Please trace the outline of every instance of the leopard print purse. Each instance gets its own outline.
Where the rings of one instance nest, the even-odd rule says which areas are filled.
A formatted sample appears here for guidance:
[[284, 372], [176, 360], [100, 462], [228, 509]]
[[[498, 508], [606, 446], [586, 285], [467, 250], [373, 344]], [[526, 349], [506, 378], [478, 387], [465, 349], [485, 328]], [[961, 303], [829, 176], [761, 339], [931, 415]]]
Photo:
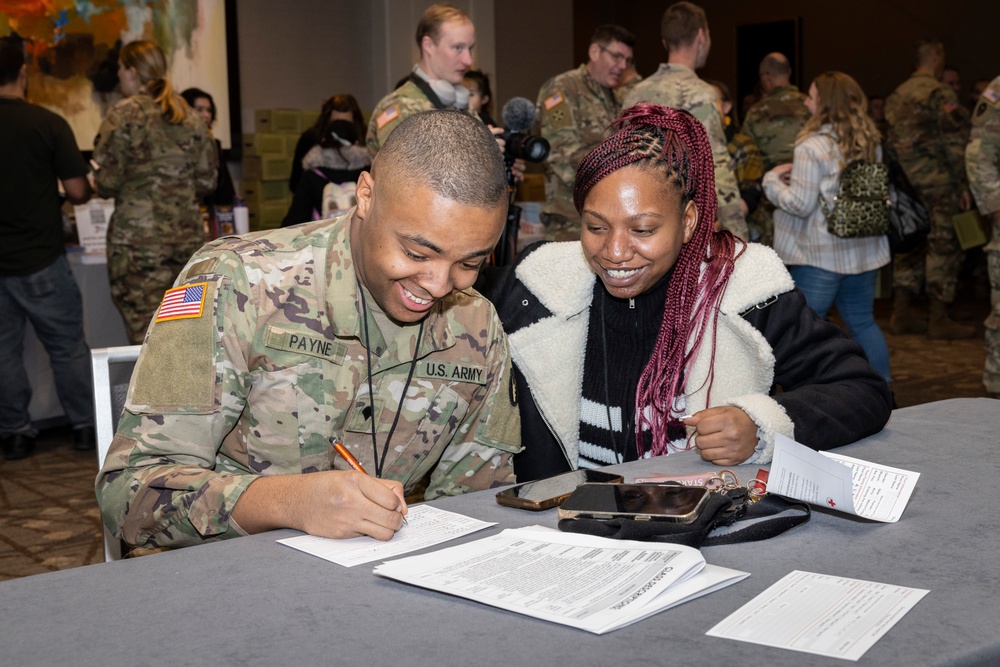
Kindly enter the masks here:
[[828, 231], [835, 236], [843, 238], [872, 237], [887, 235], [889, 228], [890, 199], [889, 194], [889, 173], [886, 164], [869, 162], [862, 160], [856, 160], [848, 164], [841, 172], [837, 191], [832, 208], [821, 194], [819, 200], [822, 211], [827, 221]]

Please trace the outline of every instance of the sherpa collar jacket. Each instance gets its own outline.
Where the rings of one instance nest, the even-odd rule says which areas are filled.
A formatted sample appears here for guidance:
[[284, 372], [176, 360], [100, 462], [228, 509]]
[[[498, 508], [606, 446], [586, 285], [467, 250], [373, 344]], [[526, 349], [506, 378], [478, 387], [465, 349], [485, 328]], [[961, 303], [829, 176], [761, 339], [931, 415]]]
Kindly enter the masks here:
[[[764, 246], [750, 244], [738, 259], [720, 305], [715, 344], [715, 366], [709, 406], [706, 402], [712, 341], [707, 337], [687, 375], [686, 387], [698, 389], [686, 397], [689, 414], [711, 406], [730, 405], [742, 408], [758, 425], [761, 442], [747, 463], [770, 463], [777, 432], [817, 449], [831, 449], [880, 431], [891, 413], [891, 395], [883, 378], [869, 366], [860, 347], [835, 326], [822, 320], [809, 308], [776, 253]], [[518, 481], [528, 481], [579, 467], [579, 427], [585, 345], [596, 276], [585, 260], [580, 242], [538, 243], [522, 253], [515, 264], [483, 275], [477, 287], [495, 304], [508, 336], [514, 364], [525, 451], [514, 460]]]

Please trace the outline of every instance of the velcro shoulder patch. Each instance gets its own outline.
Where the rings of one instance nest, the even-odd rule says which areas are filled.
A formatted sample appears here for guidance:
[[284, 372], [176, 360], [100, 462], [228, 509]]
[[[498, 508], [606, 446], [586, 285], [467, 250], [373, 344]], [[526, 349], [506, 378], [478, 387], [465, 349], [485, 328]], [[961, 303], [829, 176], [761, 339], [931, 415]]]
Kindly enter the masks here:
[[379, 130], [383, 129], [386, 125], [399, 117], [399, 111], [397, 105], [391, 105], [384, 110], [376, 119], [376, 125]]
[[553, 131], [575, 126], [571, 108], [567, 101], [565, 95], [560, 91], [557, 92], [545, 99], [543, 103], [545, 110], [543, 124], [548, 129]]
[[1000, 91], [995, 90], [991, 87], [986, 88], [981, 95], [983, 99], [984, 99], [991, 104], [996, 104], [999, 99], [1000, 101]]
[[155, 323], [167, 321], [198, 318], [202, 317], [205, 311], [204, 307], [208, 285], [207, 281], [170, 289], [166, 291], [157, 312]]
[[557, 91], [557, 92], [550, 96], [544, 100], [544, 105], [546, 110], [550, 110], [556, 106], [565, 102], [565, 99], [562, 93]]

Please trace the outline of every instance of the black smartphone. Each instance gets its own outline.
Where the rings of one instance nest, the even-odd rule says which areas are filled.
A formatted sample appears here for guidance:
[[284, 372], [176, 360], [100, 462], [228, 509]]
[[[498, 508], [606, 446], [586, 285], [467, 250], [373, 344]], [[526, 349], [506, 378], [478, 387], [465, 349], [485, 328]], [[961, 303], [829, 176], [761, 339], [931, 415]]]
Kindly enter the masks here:
[[606, 483], [623, 482], [623, 477], [616, 474], [595, 470], [578, 470], [543, 479], [514, 485], [499, 491], [496, 496], [498, 504], [506, 506], [535, 511], [547, 509], [557, 506], [571, 494], [581, 484], [602, 482]]
[[667, 521], [681, 523], [691, 523], [696, 519], [709, 497], [709, 491], [703, 487], [692, 487], [669, 484], [582, 484], [560, 505], [559, 516], [566, 519], [587, 518], [603, 519], [620, 518], [653, 521]]

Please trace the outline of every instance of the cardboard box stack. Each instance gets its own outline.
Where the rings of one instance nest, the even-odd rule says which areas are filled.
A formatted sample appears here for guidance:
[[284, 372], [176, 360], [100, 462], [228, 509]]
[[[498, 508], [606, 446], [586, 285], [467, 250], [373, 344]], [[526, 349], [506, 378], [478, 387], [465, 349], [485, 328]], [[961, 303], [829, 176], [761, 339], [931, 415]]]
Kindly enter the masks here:
[[311, 125], [319, 113], [288, 109], [267, 109], [255, 111], [255, 133], [243, 136], [243, 193], [247, 203], [251, 230], [279, 228], [290, 206], [292, 195], [288, 186], [295, 146], [303, 130]]

